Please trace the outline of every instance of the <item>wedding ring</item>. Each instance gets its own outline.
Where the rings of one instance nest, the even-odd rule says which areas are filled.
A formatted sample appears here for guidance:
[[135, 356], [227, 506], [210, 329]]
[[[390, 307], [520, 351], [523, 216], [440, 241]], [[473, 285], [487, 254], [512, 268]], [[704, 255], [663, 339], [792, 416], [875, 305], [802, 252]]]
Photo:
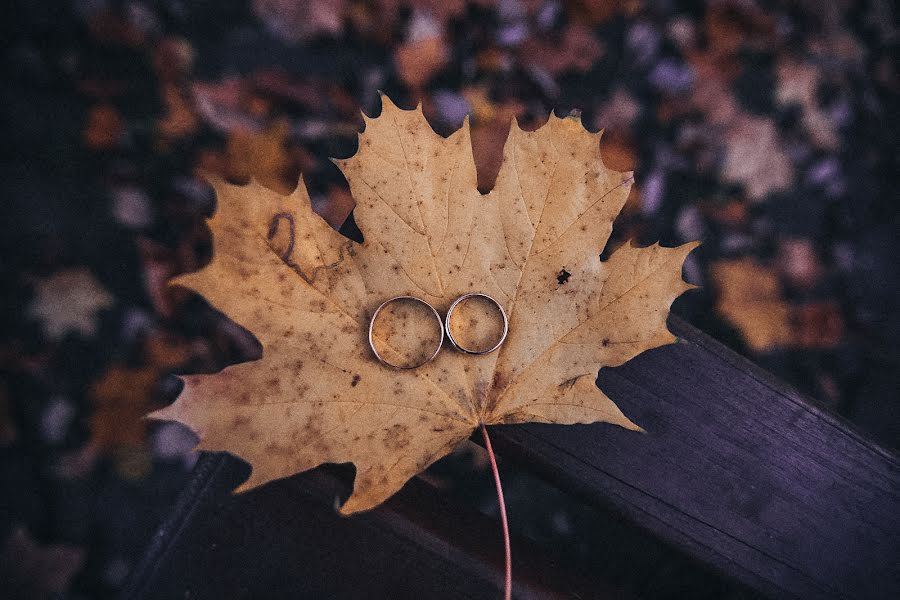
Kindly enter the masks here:
[[[447, 336], [453, 347], [462, 352], [472, 355], [481, 355], [490, 353], [498, 349], [504, 342], [508, 334], [508, 318], [502, 306], [493, 298], [487, 294], [479, 293], [469, 293], [461, 296], [454, 301], [450, 306], [447, 312], [444, 323], [444, 327]], [[468, 299], [477, 297], [483, 298], [489, 301], [498, 309], [503, 321], [503, 329], [498, 341], [493, 346], [486, 350], [478, 350], [467, 348], [460, 344], [453, 336], [450, 324], [453, 313], [457, 306]]]
[[[418, 298], [411, 296], [398, 296], [389, 299], [384, 302], [376, 309], [371, 318], [368, 333], [368, 341], [371, 349], [378, 360], [382, 363], [393, 368], [407, 370], [419, 367], [429, 362], [435, 358], [440, 351], [443, 344], [444, 336], [444, 329], [442, 320], [437, 310], [428, 303]], [[373, 335], [373, 331], [376, 320], [379, 314], [385, 307], [394, 302], [404, 300], [409, 300], [420, 303], [429, 309], [437, 321], [440, 332], [440, 337], [433, 353], [424, 360], [414, 365], [409, 365], [395, 364], [385, 359], [378, 351], [374, 342]]]

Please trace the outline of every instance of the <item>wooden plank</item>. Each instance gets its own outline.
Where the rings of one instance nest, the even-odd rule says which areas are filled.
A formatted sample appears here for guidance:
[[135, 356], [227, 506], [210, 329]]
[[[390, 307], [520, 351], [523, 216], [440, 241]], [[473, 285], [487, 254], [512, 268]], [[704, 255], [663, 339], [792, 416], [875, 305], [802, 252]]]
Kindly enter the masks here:
[[503, 428], [494, 434], [499, 452], [533, 466], [546, 478], [592, 502], [613, 506], [634, 522], [703, 561], [774, 597], [828, 598], [835, 597], [883, 598], [900, 597], [900, 463], [897, 456], [862, 438], [846, 424], [819, 409], [777, 380], [681, 321], [672, 318], [669, 326], [680, 338], [679, 343], [645, 353], [620, 368], [601, 371], [600, 385], [624, 412], [648, 431], [641, 435], [602, 425], [562, 427], [537, 425]]
[[[413, 481], [387, 503], [373, 511], [350, 518], [341, 517], [335, 510], [335, 498], [349, 495], [349, 469], [339, 478], [333, 469], [318, 469], [238, 496], [229, 491], [250, 474], [246, 465], [224, 453], [204, 455], [170, 519], [161, 527], [121, 597], [151, 599], [291, 598], [296, 599], [414, 598], [494, 600], [502, 594], [502, 550], [498, 524], [480, 514], [459, 509], [419, 479]], [[625, 593], [560, 565], [547, 569], [553, 558], [534, 551], [528, 539], [515, 539], [516, 598], [627, 598]]]
[[[610, 570], [572, 568], [521, 539], [515, 541], [518, 597], [698, 597], [748, 597], [747, 588], [726, 585], [693, 564], [705, 565], [770, 597], [900, 597], [900, 462], [756, 367], [675, 318], [670, 325], [681, 343], [648, 352], [622, 367], [601, 372], [601, 386], [648, 434], [639, 434], [604, 425], [559, 427], [535, 425], [495, 428], [493, 435], [504, 458], [531, 470], [609, 516], [613, 556], [621, 555], [621, 579], [632, 581], [623, 589], [608, 584]], [[351, 521], [334, 515], [335, 482], [315, 473], [291, 478], [238, 497], [227, 492], [247, 475], [238, 460], [205, 457], [182, 501], [152, 545], [125, 598], [272, 596], [299, 597], [353, 597], [374, 584], [369, 597], [496, 597], [499, 581], [499, 545], [485, 542], [484, 531], [496, 530], [496, 522], [461, 510], [415, 480], [385, 506]]]

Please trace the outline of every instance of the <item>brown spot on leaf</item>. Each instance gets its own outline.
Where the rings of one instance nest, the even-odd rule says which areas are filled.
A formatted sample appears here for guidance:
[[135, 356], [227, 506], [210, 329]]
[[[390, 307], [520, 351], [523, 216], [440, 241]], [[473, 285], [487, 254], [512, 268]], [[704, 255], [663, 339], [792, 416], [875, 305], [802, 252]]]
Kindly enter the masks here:
[[397, 451], [404, 449], [410, 445], [411, 437], [408, 427], [404, 424], [396, 423], [383, 432], [382, 440], [384, 445], [388, 450]]
[[251, 423], [251, 420], [249, 416], [241, 414], [237, 414], [239, 415], [235, 415], [231, 422], [231, 428], [234, 429], [245, 427]]

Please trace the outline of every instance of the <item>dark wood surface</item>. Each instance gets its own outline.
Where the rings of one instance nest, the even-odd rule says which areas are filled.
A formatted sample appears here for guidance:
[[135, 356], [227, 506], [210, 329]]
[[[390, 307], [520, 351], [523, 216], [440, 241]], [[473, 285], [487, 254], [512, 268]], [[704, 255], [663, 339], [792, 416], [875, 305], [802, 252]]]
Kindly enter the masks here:
[[[462, 509], [421, 480], [413, 480], [386, 504], [368, 513], [345, 519], [335, 511], [337, 499], [348, 496], [351, 469], [319, 469], [236, 497], [228, 492], [249, 474], [247, 465], [223, 453], [203, 455], [192, 482], [169, 519], [156, 535], [123, 596], [131, 598], [254, 598], [378, 598], [495, 599], [502, 594], [502, 550], [498, 524], [477, 512]], [[601, 582], [537, 551], [528, 539], [513, 538], [516, 598], [628, 598], [627, 592]]]
[[[670, 326], [680, 343], [645, 353], [622, 367], [601, 371], [600, 386], [647, 434], [637, 434], [606, 425], [568, 426], [528, 425], [493, 429], [497, 450], [506, 461], [523, 465], [606, 516], [613, 533], [608, 558], [621, 554], [616, 570], [633, 570], [632, 577], [611, 581], [609, 570], [567, 564], [525, 539], [514, 540], [517, 598], [697, 597], [706, 585], [708, 597], [900, 598], [900, 459], [862, 437], [841, 421], [825, 413], [764, 372], [676, 318]], [[450, 503], [436, 490], [415, 479], [383, 508], [346, 520], [334, 514], [334, 496], [346, 493], [346, 477], [319, 471], [277, 482], [238, 497], [227, 492], [247, 475], [246, 465], [221, 454], [203, 458], [187, 491], [150, 546], [124, 597], [133, 598], [220, 598], [245, 597], [326, 598], [497, 598], [500, 582], [499, 560], [494, 521]], [[650, 545], [664, 549], [657, 557], [646, 557]], [[693, 574], [680, 582], [678, 572]]]
[[620, 368], [601, 371], [600, 386], [648, 434], [639, 436], [604, 426], [577, 426], [566, 429], [540, 425], [509, 427], [496, 434], [498, 451], [528, 462], [548, 478], [590, 500], [615, 505], [623, 514], [704, 562], [712, 564], [767, 595], [778, 597], [824, 598], [831, 597], [900, 598], [900, 463], [897, 456], [862, 438], [845, 423], [820, 410], [768, 374], [681, 321], [672, 318], [670, 326], [680, 343], [645, 353]]

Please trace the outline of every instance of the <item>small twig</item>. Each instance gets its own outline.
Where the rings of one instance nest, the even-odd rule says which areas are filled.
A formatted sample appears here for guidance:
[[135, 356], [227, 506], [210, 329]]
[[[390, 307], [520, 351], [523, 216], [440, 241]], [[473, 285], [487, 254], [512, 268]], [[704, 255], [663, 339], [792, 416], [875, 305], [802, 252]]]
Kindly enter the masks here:
[[511, 600], [512, 580], [511, 546], [505, 502], [500, 478], [495, 455], [493, 451], [490, 439], [485, 424], [480, 425], [484, 439], [486, 448], [490, 461], [495, 482], [500, 511], [503, 532], [505, 555], [505, 587], [504, 600]]

